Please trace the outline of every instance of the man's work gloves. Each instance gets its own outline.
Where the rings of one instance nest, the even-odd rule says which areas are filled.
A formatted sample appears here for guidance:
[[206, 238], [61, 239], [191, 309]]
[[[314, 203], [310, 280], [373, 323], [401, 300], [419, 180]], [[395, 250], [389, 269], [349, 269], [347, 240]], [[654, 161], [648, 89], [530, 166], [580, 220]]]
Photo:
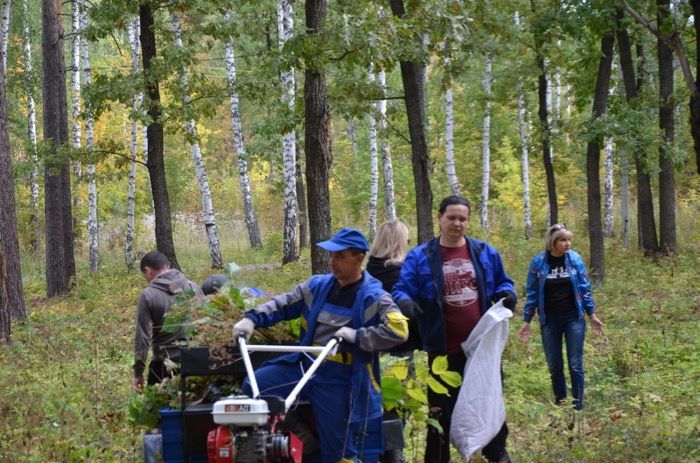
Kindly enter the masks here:
[[343, 327], [336, 331], [334, 336], [342, 338], [343, 341], [351, 344], [355, 344], [357, 337], [357, 330], [349, 327]]
[[241, 335], [245, 336], [246, 343], [252, 335], [255, 328], [255, 324], [252, 319], [245, 317], [238, 322], [234, 325], [232, 334], [233, 336], [233, 344], [235, 347], [238, 343], [238, 339]]
[[504, 298], [503, 305], [512, 311], [515, 310], [517, 300], [515, 294], [509, 291], [502, 291], [497, 293], [496, 293], [494, 298], [496, 302]]

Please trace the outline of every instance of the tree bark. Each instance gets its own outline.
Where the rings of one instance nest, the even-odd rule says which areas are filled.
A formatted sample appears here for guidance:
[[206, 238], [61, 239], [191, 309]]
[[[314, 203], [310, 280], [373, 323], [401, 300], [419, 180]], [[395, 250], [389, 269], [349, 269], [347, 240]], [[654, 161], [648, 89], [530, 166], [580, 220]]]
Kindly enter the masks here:
[[[97, 205], [96, 169], [95, 164], [91, 163], [87, 165], [88, 195], [88, 234], [89, 266], [90, 272], [95, 273], [99, 268], [99, 227], [97, 211]], [[80, 49], [81, 53], [82, 71], [83, 75], [82, 80], [84, 86], [89, 86], [91, 82], [91, 69], [89, 49], [89, 45], [86, 35], [81, 33], [80, 39], [81, 43]], [[85, 132], [86, 140], [86, 148], [90, 153], [94, 148], [94, 119], [88, 108], [86, 108]], [[73, 0], [79, 3], [80, 17], [80, 30], [84, 31], [87, 27], [88, 16], [87, 5], [83, 0]]]
[[0, 85], [0, 340], [10, 341], [10, 319], [23, 320], [27, 317], [23, 292], [20, 259], [20, 251], [17, 230], [16, 208], [14, 196], [14, 187], [12, 169], [12, 160], [8, 127], [5, 85]]
[[146, 85], [145, 98], [144, 102], [150, 119], [147, 129], [148, 150], [147, 162], [154, 206], [156, 245], [158, 250], [166, 256], [174, 268], [180, 268], [176, 256], [172, 232], [170, 205], [164, 163], [164, 138], [161, 114], [159, 84], [158, 79], [151, 74], [152, 61], [157, 57], [156, 40], [154, 28], [154, 18], [152, 8], [147, 4], [141, 4], [139, 8], [140, 26], [140, 34], [142, 50], [143, 69]]
[[[402, 60], [400, 63], [401, 73], [404, 89], [404, 97], [410, 134], [416, 205], [418, 240], [419, 244], [434, 238], [432, 211], [433, 196], [430, 181], [430, 173], [432, 166], [429, 156], [424, 123], [424, 91], [422, 75], [423, 67], [419, 63]], [[404, 0], [390, 0], [392, 13], [402, 19], [405, 15]], [[423, 40], [420, 36], [416, 40]]]
[[484, 68], [482, 80], [482, 85], [485, 100], [484, 104], [482, 138], [482, 172], [481, 195], [481, 206], [480, 210], [481, 228], [488, 235], [489, 227], [488, 210], [490, 186], [491, 166], [490, 160], [491, 154], [490, 146], [491, 142], [491, 104], [490, 100], [491, 96], [492, 72], [492, 57], [487, 53], [484, 59]]
[[[297, 174], [299, 169], [296, 145], [296, 131], [292, 129], [282, 135], [284, 192], [283, 265], [298, 260], [297, 248], [296, 246], [297, 220], [300, 220], [300, 249], [304, 246], [301, 234], [306, 231], [304, 201], [303, 184]], [[290, 0], [277, 0], [278, 49], [281, 53], [286, 42], [293, 37], [293, 8]], [[296, 82], [294, 68], [280, 72], [281, 102], [289, 111], [290, 115], [294, 115]], [[299, 213], [297, 216], [297, 208], [299, 208]], [[299, 183], [303, 186], [300, 190]]]
[[613, 209], [614, 201], [614, 164], [613, 160], [614, 152], [612, 138], [606, 137], [604, 141], [604, 186], [603, 233], [604, 237], [609, 238], [614, 237], [614, 213]]
[[[379, 123], [379, 131], [382, 160], [384, 189], [385, 209], [388, 221], [392, 221], [396, 220], [396, 212], [393, 175], [393, 164], [391, 154], [391, 149], [387, 132], [387, 102], [385, 98], [377, 102], [378, 111], [380, 116]], [[377, 80], [382, 89], [382, 93], [385, 97], [386, 78], [385, 71], [381, 68], [377, 75]]]
[[299, 250], [303, 249], [309, 246], [309, 236], [307, 204], [306, 197], [303, 172], [302, 171], [301, 158], [297, 157], [295, 165], [297, 210], [297, 214], [299, 226]]
[[691, 132], [694, 142], [694, 149], [696, 157], [696, 165], [697, 173], [700, 174], [700, 19], [700, 0], [690, 0], [690, 4], [692, 8], [694, 20], [693, 24], [695, 32], [696, 60], [696, 69], [695, 74], [696, 78], [694, 83], [695, 91], [691, 92], [691, 96], [689, 104], [690, 108], [690, 124]]
[[[675, 128], [674, 119], [673, 88], [674, 84], [673, 53], [672, 49], [659, 36], [657, 44], [659, 82], [659, 96], [660, 100], [659, 115], [659, 125], [662, 135], [662, 143], [659, 148], [659, 193], [660, 249], [663, 254], [670, 255], [674, 253], [676, 248], [675, 186], [674, 169], [672, 158], [672, 150]], [[657, 22], [662, 25], [670, 16], [670, 0], [657, 0]]]
[[[130, 163], [128, 187], [127, 208], [127, 224], [124, 253], [126, 265], [129, 270], [133, 269], [135, 264], [134, 260], [133, 247], [135, 228], [135, 198], [136, 176], [136, 163], [138, 139], [138, 123], [136, 118], [132, 115], [131, 120], [130, 147]], [[138, 17], [134, 17], [130, 22], [128, 31], [131, 54], [131, 75], [135, 77], [139, 70], [139, 21]], [[134, 115], [139, 107], [143, 99], [142, 94], [132, 98], [131, 105], [131, 111]]]
[[543, 39], [537, 35], [535, 36], [536, 50], [536, 57], [537, 65], [540, 71], [538, 78], [538, 105], [539, 103], [538, 115], [540, 123], [540, 139], [547, 186], [548, 206], [549, 211], [548, 224], [554, 224], [558, 222], [558, 201], [557, 197], [555, 176], [553, 166], [551, 148], [551, 129], [549, 121], [548, 100], [547, 96], [548, 90], [548, 77], [544, 58], [542, 54]]
[[[305, 113], [305, 148], [309, 222], [311, 245], [311, 265], [313, 274], [328, 273], [330, 270], [328, 253], [314, 244], [330, 238], [330, 213], [329, 172], [332, 160], [330, 133], [330, 118], [325, 77], [321, 69], [306, 68], [305, 73], [304, 91]], [[326, 0], [306, 0], [305, 9], [307, 35], [318, 34], [326, 16]]]
[[450, 85], [445, 91], [445, 144], [446, 166], [446, 171], [447, 179], [453, 195], [461, 195], [460, 187], [456, 172], [454, 154], [454, 127], [453, 104], [453, 93]]
[[[602, 284], [604, 280], [605, 263], [604, 258], [604, 240], [601, 216], [600, 165], [601, 136], [596, 136], [587, 143], [587, 160], [586, 164], [588, 203], [588, 226], [590, 246], [590, 273], [593, 282]], [[609, 87], [613, 56], [614, 36], [609, 34], [604, 36], [601, 40], [601, 55], [597, 74], [592, 111], [592, 120], [594, 121], [603, 115], [606, 109], [609, 91]]]
[[[370, 172], [370, 185], [369, 208], [368, 212], [369, 218], [368, 240], [373, 241], [377, 228], [377, 217], [378, 185], [379, 176], [378, 167], [378, 151], [377, 128], [377, 123], [376, 116], [374, 111], [370, 111], [369, 116], [369, 130]], [[374, 72], [373, 66], [370, 66], [369, 73], [369, 81], [373, 83], [376, 79]]]
[[24, 21], [22, 28], [22, 34], [24, 66], [24, 82], [27, 99], [27, 128], [31, 163], [31, 167], [29, 179], [30, 183], [30, 196], [31, 212], [29, 221], [30, 229], [30, 245], [32, 252], [36, 254], [39, 249], [39, 238], [41, 231], [39, 220], [39, 173], [38, 169], [39, 163], [36, 149], [37, 145], [36, 108], [34, 93], [34, 75], [32, 59], [30, 31], [29, 27], [28, 6], [28, 0], [23, 0], [22, 4]]
[[2, 0], [2, 18], [0, 24], [0, 54], [2, 58], [2, 78], [3, 86], [6, 82], [7, 72], [7, 52], [9, 40], [10, 20], [11, 4], [11, 0]]
[[45, 219], [47, 296], [51, 297], [68, 292], [74, 283], [75, 269], [70, 182], [70, 172], [68, 162], [57, 155], [58, 148], [68, 143], [68, 127], [66, 97], [66, 85], [64, 61], [64, 38], [61, 14], [61, 3], [56, 0], [43, 0], [42, 7], [43, 95], [43, 128], [45, 141], [51, 145], [50, 152], [45, 164]]
[[[638, 146], [634, 152], [637, 192], [638, 243], [646, 256], [655, 256], [659, 251], [654, 214], [652, 190], [650, 177], [645, 168], [643, 160], [647, 156], [643, 146]], [[620, 57], [620, 64], [627, 102], [634, 104], [644, 79], [636, 79], [629, 36], [626, 29], [618, 27], [617, 32], [617, 39]], [[622, 14], [618, 12], [618, 25]]]

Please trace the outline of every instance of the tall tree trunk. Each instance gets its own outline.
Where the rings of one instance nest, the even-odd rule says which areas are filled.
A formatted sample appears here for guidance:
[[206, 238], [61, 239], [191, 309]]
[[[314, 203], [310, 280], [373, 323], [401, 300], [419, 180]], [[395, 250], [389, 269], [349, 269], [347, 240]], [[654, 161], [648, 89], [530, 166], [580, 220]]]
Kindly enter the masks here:
[[[306, 213], [304, 200], [303, 181], [297, 173], [301, 171], [297, 160], [296, 138], [296, 132], [292, 129], [282, 135], [283, 159], [284, 203], [283, 264], [298, 260], [296, 246], [297, 220], [300, 224], [299, 248], [303, 248], [306, 243], [306, 236], [301, 237], [306, 230]], [[293, 36], [293, 7], [290, 0], [277, 0], [278, 45], [278, 49], [281, 53], [285, 44]], [[280, 72], [281, 100], [289, 111], [290, 115], [294, 115], [296, 82], [294, 68]], [[297, 208], [299, 208], [299, 218], [297, 219]]]
[[11, 0], [2, 0], [2, 16], [0, 24], [0, 52], [2, 63], [2, 78], [3, 86], [6, 82], [7, 72], [7, 52], [9, 40], [10, 19], [11, 5]]
[[61, 14], [61, 4], [56, 0], [43, 0], [42, 7], [43, 95], [43, 122], [44, 140], [51, 145], [50, 152], [45, 164], [45, 207], [46, 267], [47, 296], [51, 297], [69, 292], [75, 276], [75, 266], [72, 221], [69, 163], [57, 156], [58, 147], [68, 142], [68, 120], [67, 113], [64, 56], [64, 38]]
[[[523, 208], [524, 230], [524, 236], [526, 240], [532, 238], [532, 222], [529, 183], [529, 145], [527, 119], [527, 111], [522, 79], [520, 77], [517, 83], [516, 90], [518, 98], [518, 119], [519, 135], [521, 147], [521, 179], [523, 191]], [[514, 23], [517, 28], [520, 28], [520, 20], [519, 11], [514, 12]]]
[[[646, 256], [653, 256], [659, 252], [657, 238], [650, 176], [646, 171], [643, 161], [646, 155], [644, 147], [639, 147], [634, 154], [636, 175], [637, 196], [638, 241]], [[617, 32], [617, 39], [620, 57], [620, 64], [627, 102], [633, 103], [636, 99], [644, 79], [636, 79], [629, 36], [626, 29], [618, 27]], [[618, 11], [618, 26], [623, 13]]]
[[490, 160], [491, 104], [490, 100], [491, 96], [492, 72], [492, 57], [487, 53], [484, 59], [484, 68], [482, 80], [482, 85], [485, 100], [484, 105], [483, 121], [482, 140], [482, 168], [481, 209], [480, 213], [481, 225], [483, 231], [488, 234], [489, 228], [488, 207], [490, 184], [490, 177], [491, 165]]
[[[604, 280], [604, 240], [601, 217], [600, 168], [600, 137], [596, 136], [587, 143], [587, 160], [586, 164], [588, 208], [588, 226], [590, 246], [590, 272], [592, 280], [596, 283], [602, 284]], [[614, 35], [605, 35], [601, 40], [601, 55], [596, 80], [592, 112], [593, 122], [605, 113], [608, 97], [613, 55]]]
[[22, 28], [22, 32], [24, 67], [24, 83], [27, 96], [27, 126], [31, 163], [30, 178], [30, 198], [31, 210], [29, 223], [30, 227], [30, 246], [33, 253], [37, 253], [39, 249], [39, 238], [41, 231], [39, 219], [39, 179], [37, 147], [36, 107], [34, 95], [34, 75], [32, 59], [30, 31], [29, 27], [28, 4], [28, 0], [23, 0], [22, 6], [24, 22]]
[[[124, 253], [126, 265], [129, 270], [133, 269], [135, 264], [134, 260], [133, 247], [135, 228], [135, 198], [136, 176], [136, 163], [138, 139], [138, 123], [135, 115], [140, 106], [139, 102], [143, 97], [140, 95], [132, 98], [131, 107], [130, 158], [129, 180], [128, 185], [127, 224]], [[139, 71], [139, 17], [135, 17], [130, 21], [128, 30], [131, 55], [131, 75], [136, 76]]]
[[453, 95], [451, 85], [449, 85], [445, 91], [445, 142], [446, 164], [446, 171], [447, 179], [453, 195], [461, 195], [460, 186], [456, 174], [454, 152], [454, 127], [453, 104]]
[[[99, 227], [97, 210], [96, 166], [91, 162], [87, 167], [88, 193], [88, 226], [89, 268], [92, 273], [96, 272], [99, 268]], [[87, 37], [81, 33], [81, 41], [83, 82], [85, 86], [89, 86], [91, 82], [91, 70], [89, 48]], [[86, 110], [86, 120], [85, 125], [86, 143], [86, 147], [88, 151], [92, 152], [94, 148], [94, 119], [88, 108]], [[80, 3], [81, 19], [81, 32], [87, 28], [88, 14], [87, 5], [84, 0], [74, 0]]]
[[[77, 150], [81, 149], [82, 143], [82, 132], [80, 120], [81, 106], [80, 100], [81, 92], [81, 28], [80, 24], [81, 12], [81, 2], [78, 0], [73, 0], [71, 4], [71, 70], [71, 92], [70, 96], [71, 104], [71, 117], [70, 122], [71, 142], [71, 146]], [[73, 179], [76, 186], [76, 190], [80, 188], [82, 176], [82, 166], [79, 160], [72, 161], [73, 173]], [[81, 206], [80, 194], [75, 194], [72, 199], [73, 201], [72, 206], [74, 211], [78, 211]], [[75, 215], [73, 218], [73, 229], [78, 230], [79, 224]]]
[[603, 237], [610, 238], [614, 236], [614, 213], [613, 209], [614, 197], [614, 165], [613, 158], [614, 154], [612, 138], [606, 136], [604, 143], [604, 196], [603, 219]]
[[16, 208], [14, 196], [14, 186], [12, 170], [12, 160], [8, 127], [5, 85], [0, 85], [0, 340], [10, 341], [10, 319], [23, 320], [27, 317], [23, 292], [20, 259], [20, 251], [17, 230]]
[[621, 233], [624, 246], [629, 248], [630, 242], [630, 227], [629, 204], [629, 158], [626, 150], [619, 150], [620, 160], [620, 203]]
[[[212, 262], [211, 267], [217, 269], [223, 269], [223, 259], [221, 253], [210, 189], [199, 142], [196, 124], [194, 120], [188, 118], [185, 122], [185, 131], [188, 136], [191, 149], [191, 155], [200, 192], [202, 215], [209, 246], [210, 254]], [[183, 109], [190, 105], [190, 97], [188, 93], [188, 73], [186, 68], [182, 67], [178, 72], [183, 94]], [[179, 19], [176, 14], [171, 13], [171, 24], [174, 36], [174, 43], [177, 48], [182, 48], [181, 29]]]
[[295, 165], [296, 187], [297, 209], [297, 214], [299, 225], [299, 249], [303, 249], [309, 246], [309, 233], [307, 205], [303, 173], [302, 171], [301, 158], [297, 157]]
[[173, 267], [180, 269], [176, 256], [172, 232], [170, 205], [164, 163], [164, 138], [161, 114], [159, 84], [158, 78], [151, 74], [151, 63], [157, 57], [156, 40], [154, 28], [154, 17], [150, 4], [143, 3], [139, 5], [140, 28], [140, 35], [142, 51], [143, 69], [146, 85], [145, 99], [146, 111], [150, 119], [147, 129], [148, 150], [147, 162], [154, 206], [155, 220], [155, 232], [157, 249], [167, 257]]
[[[423, 66], [418, 63], [402, 60], [400, 63], [402, 79], [404, 88], [404, 95], [411, 143], [412, 163], [415, 190], [418, 237], [419, 244], [432, 239], [434, 235], [432, 213], [432, 205], [433, 197], [430, 182], [430, 173], [432, 166], [429, 156], [424, 123], [424, 89], [422, 79]], [[394, 15], [402, 19], [405, 14], [404, 0], [391, 0], [391, 8]], [[416, 38], [421, 41], [421, 36]]]
[[[370, 111], [369, 116], [369, 130], [370, 164], [370, 185], [369, 208], [368, 214], [369, 216], [369, 222], [368, 239], [373, 240], [376, 233], [377, 225], [378, 180], [378, 152], [377, 129], [377, 124], [375, 112]], [[376, 80], [373, 67], [374, 66], [370, 66], [369, 75], [369, 80], [372, 82]]]
[[[379, 123], [380, 147], [382, 155], [383, 177], [384, 187], [385, 209], [388, 221], [392, 221], [396, 220], [396, 212], [393, 175], [393, 166], [389, 141], [387, 130], [387, 103], [386, 99], [382, 99], [377, 104], [379, 116], [380, 116]], [[377, 75], [377, 80], [382, 89], [382, 94], [386, 96], [386, 77], [384, 69], [380, 69]]]
[[0, 347], [11, 342], [11, 319], [10, 308], [7, 296], [7, 288], [8, 284], [7, 277], [7, 272], [5, 264], [6, 259], [3, 251], [4, 245], [2, 236], [0, 236]]
[[[543, 163], [545, 171], [547, 188], [548, 206], [549, 213], [548, 220], [548, 224], [553, 224], [558, 222], [558, 203], [554, 171], [552, 162], [551, 145], [551, 130], [549, 119], [547, 99], [548, 77], [543, 54], [544, 38], [535, 30], [535, 38], [536, 61], [539, 69], [538, 84], [538, 102], [539, 106], [538, 113], [540, 125], [540, 138]], [[532, 0], [533, 14], [536, 14], [534, 2]]]
[[692, 8], [694, 20], [693, 23], [695, 34], [695, 49], [696, 65], [694, 86], [695, 90], [691, 94], [689, 105], [690, 109], [690, 126], [691, 132], [694, 142], [694, 149], [696, 157], [696, 165], [697, 173], [700, 174], [700, 19], [700, 0], [690, 0], [690, 4]]
[[[235, 56], [233, 46], [233, 40], [229, 37], [225, 45], [225, 50], [227, 69], [227, 81], [230, 88], [230, 107], [232, 123], [233, 138], [237, 153], [239, 180], [243, 202], [245, 218], [251, 247], [259, 247], [262, 243], [258, 224], [254, 209], [250, 179], [248, 173], [247, 153], [245, 147], [240, 108], [239, 97], [235, 87], [236, 77]], [[233, 15], [229, 10], [225, 16], [230, 19]]]
[[[330, 133], [330, 116], [328, 104], [326, 81], [322, 69], [315, 69], [307, 67], [305, 71], [304, 93], [305, 111], [305, 144], [309, 223], [310, 228], [312, 273], [317, 274], [330, 272], [328, 254], [315, 244], [330, 237], [330, 215], [329, 172], [332, 160]], [[306, 0], [305, 9], [307, 35], [312, 36], [318, 34], [326, 18], [326, 0]]]
[[[674, 107], [672, 98], [674, 82], [673, 55], [672, 49], [660, 37], [657, 41], [660, 104], [659, 111], [659, 127], [662, 133], [662, 143], [659, 148], [659, 203], [660, 247], [662, 254], [669, 255], [674, 254], [676, 247], [675, 185], [674, 170], [672, 158], [672, 148], [675, 128], [673, 111]], [[670, 16], [670, 0], [657, 0], [657, 20], [659, 24], [664, 24]]]

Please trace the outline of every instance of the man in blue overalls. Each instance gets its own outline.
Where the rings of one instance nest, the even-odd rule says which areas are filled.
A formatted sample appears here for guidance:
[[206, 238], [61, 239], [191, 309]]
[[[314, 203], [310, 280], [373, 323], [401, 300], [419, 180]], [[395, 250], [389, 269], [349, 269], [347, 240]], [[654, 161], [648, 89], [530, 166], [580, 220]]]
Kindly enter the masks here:
[[[331, 274], [315, 275], [286, 294], [274, 297], [266, 303], [246, 312], [243, 319], [234, 325], [233, 334], [235, 339], [244, 334], [248, 339], [256, 327], [268, 327], [278, 322], [301, 317], [301, 345], [324, 345], [334, 336], [343, 338], [336, 355], [329, 356], [303, 390], [300, 397], [310, 402], [315, 418], [320, 442], [322, 463], [353, 462], [362, 460], [363, 438], [368, 423], [381, 419], [382, 410], [378, 352], [396, 346], [408, 339], [408, 329], [406, 319], [378, 281], [362, 269], [362, 263], [370, 245], [360, 231], [344, 227], [329, 240], [317, 244], [330, 253]], [[255, 374], [261, 393], [286, 397], [312, 362], [306, 355], [295, 353], [265, 363]], [[242, 387], [249, 396], [252, 392], [247, 379]]]

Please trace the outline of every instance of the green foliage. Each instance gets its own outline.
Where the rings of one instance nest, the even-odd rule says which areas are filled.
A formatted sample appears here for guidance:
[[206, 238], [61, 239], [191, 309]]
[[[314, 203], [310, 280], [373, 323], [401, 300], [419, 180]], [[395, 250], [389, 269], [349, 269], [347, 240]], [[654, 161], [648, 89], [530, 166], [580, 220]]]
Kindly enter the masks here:
[[145, 387], [143, 393], [138, 394], [134, 393], [128, 404], [128, 422], [135, 426], [141, 426], [150, 429], [157, 427], [160, 419], [160, 409], [167, 405], [170, 400], [170, 396], [157, 385], [150, 385]]

